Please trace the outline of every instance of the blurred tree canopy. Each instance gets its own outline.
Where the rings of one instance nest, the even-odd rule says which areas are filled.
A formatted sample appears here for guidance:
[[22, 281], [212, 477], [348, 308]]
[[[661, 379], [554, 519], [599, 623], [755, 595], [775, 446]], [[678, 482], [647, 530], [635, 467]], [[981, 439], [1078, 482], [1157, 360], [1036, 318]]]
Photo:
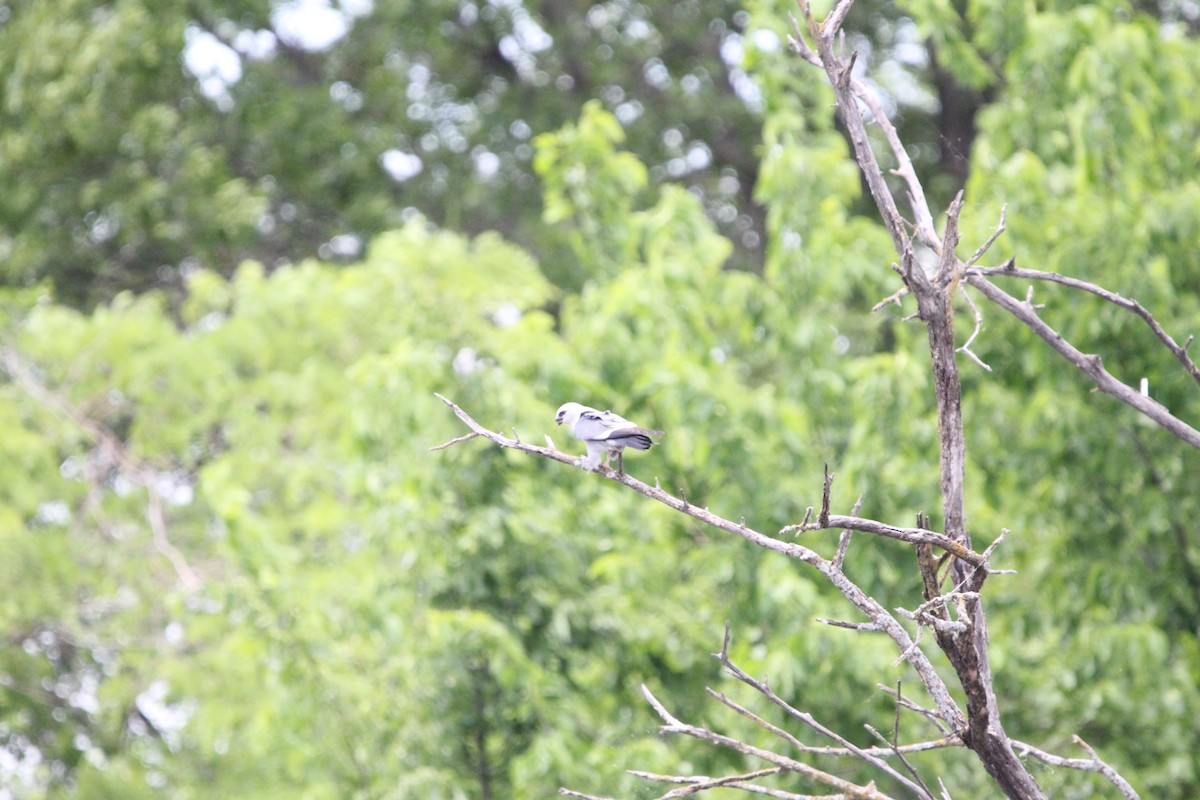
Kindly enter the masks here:
[[[846, 613], [837, 596], [794, 565], [717, 536], [587, 475], [472, 442], [430, 453], [462, 430], [432, 392], [443, 392], [494, 428], [575, 447], [550, 421], [563, 399], [611, 407], [668, 433], [662, 447], [626, 460], [629, 470], [768, 532], [798, 520], [819, 495], [823, 462], [838, 474], [833, 501], [906, 525], [938, 497], [933, 398], [910, 309], [868, 310], [896, 288], [887, 235], [869, 216], [825, 87], [783, 50], [789, 3], [320, 3], [326, 43], [296, 31], [296, 4], [198, 1], [167, 6], [74, 1], [0, 4], [0, 423], [0, 797], [546, 797], [559, 787], [648, 797], [624, 768], [717, 772], [740, 763], [735, 755], [662, 742], [636, 688], [644, 682], [681, 714], [702, 715], [724, 620], [731, 620], [737, 659], [769, 677], [776, 691], [848, 731], [892, 714], [874, 684], [907, 677], [884, 642], [811, 623]], [[1063, 752], [1078, 732], [1149, 797], [1186, 799], [1200, 793], [1200, 539], [1200, 456], [1095, 392], [1024, 329], [992, 312], [974, 349], [994, 372], [964, 367], [971, 528], [986, 539], [1011, 528], [989, 607], [995, 673], [1012, 735]], [[934, 198], [966, 186], [963, 246], [981, 243], [1009, 204], [999, 258], [1081, 277], [1139, 299], [1181, 340], [1200, 329], [1200, 110], [1193, 98], [1200, 54], [1190, 5], [922, 2], [859, 5], [847, 40], [892, 105]], [[1098, 301], [1038, 286], [1044, 317], [1185, 419], [1200, 419], [1200, 393], [1139, 322]], [[908, 550], [855, 541], [846, 568], [885, 604], [912, 604]], [[998, 796], [963, 753], [922, 755], [956, 796]], [[1099, 796], [1098, 777], [1047, 770], [1037, 778], [1056, 797]]]
[[[241, 259], [254, 258], [271, 268], [319, 253], [328, 260], [354, 261], [370, 238], [419, 213], [441, 226], [473, 234], [494, 229], [536, 254], [554, 281], [577, 290], [581, 277], [564, 265], [564, 245], [542, 222], [542, 193], [534, 175], [532, 138], [575, 120], [587, 101], [598, 101], [622, 123], [626, 147], [644, 163], [652, 184], [685, 184], [701, 198], [707, 214], [734, 245], [729, 265], [759, 271], [769, 249], [765, 204], [754, 197], [763, 154], [760, 132], [787, 100], [760, 72], [795, 69], [782, 53], [790, 4], [777, 1], [691, 0], [670, 3], [466, 2], [247, 2], [199, 0], [150, 9], [139, 0], [0, 3], [0, 178], [9, 189], [0, 200], [0, 281], [15, 286], [51, 278], [61, 300], [90, 307], [124, 289], [180, 288], [188, 272], [202, 267], [229, 275]], [[948, 198], [965, 180], [977, 109], [1004, 84], [1000, 66], [1024, 33], [1024, 18], [1008, 4], [918, 4], [912, 11], [874, 0], [855, 10], [853, 46], [865, 52], [934, 195]]]

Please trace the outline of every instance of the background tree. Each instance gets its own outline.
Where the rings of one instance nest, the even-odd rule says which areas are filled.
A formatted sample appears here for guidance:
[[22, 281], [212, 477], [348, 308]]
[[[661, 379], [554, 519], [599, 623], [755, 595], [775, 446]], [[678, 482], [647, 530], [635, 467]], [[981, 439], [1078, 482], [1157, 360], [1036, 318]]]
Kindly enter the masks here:
[[[421, 3], [189, 2], [149, 13], [138, 0], [100, 2], [8, 4], [0, 20], [0, 124], [0, 179], [13, 188], [0, 203], [4, 284], [23, 285], [48, 276], [62, 299], [89, 307], [126, 288], [179, 287], [188, 272], [202, 266], [229, 275], [245, 257], [272, 267], [319, 253], [328, 260], [355, 260], [371, 237], [419, 213], [440, 225], [472, 234], [496, 229], [538, 255], [554, 282], [578, 290], [583, 278], [568, 267], [564, 244], [543, 223], [530, 139], [576, 119], [586, 101], [599, 101], [623, 123], [627, 147], [645, 163], [652, 184], [685, 184], [701, 197], [707, 214], [733, 244], [729, 265], [758, 271], [768, 250], [757, 146], [768, 107], [785, 101], [752, 76], [781, 53], [784, 4], [699, 0], [667, 4], [600, 3], [581, 9], [558, 0], [533, 4]], [[852, 24], [859, 48], [884, 67], [875, 71], [933, 198], [946, 202], [965, 181], [977, 110], [1002, 82], [997, 68], [1020, 37], [1024, 21], [1005, 4], [982, 4], [963, 11], [933, 3], [913, 10], [935, 27], [923, 32], [892, 3], [869, 2], [857, 9]]]

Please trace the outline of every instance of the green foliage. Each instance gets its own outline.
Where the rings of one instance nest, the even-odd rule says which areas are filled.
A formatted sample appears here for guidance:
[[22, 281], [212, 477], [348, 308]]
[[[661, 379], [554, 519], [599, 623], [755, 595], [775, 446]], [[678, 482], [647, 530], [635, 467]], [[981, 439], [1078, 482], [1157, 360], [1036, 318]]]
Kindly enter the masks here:
[[931, 42], [943, 66], [965, 87], [981, 90], [999, 83], [998, 66], [1004, 63], [1010, 52], [1024, 39], [1031, 15], [1025, 5], [999, 0], [974, 0], [966, 3], [947, 0], [918, 0], [906, 9], [931, 38]]
[[[317, 252], [350, 260], [360, 256], [348, 242], [366, 242], [417, 214], [470, 234], [496, 229], [538, 251], [558, 249], [544, 231], [531, 139], [558, 130], [592, 101], [620, 114], [629, 146], [646, 166], [634, 166], [657, 184], [681, 179], [701, 193], [726, 230], [746, 230], [756, 212], [751, 197], [757, 166], [753, 148], [738, 146], [757, 137], [759, 115], [728, 84], [738, 66], [721, 58], [722, 43], [739, 41], [743, 23], [734, 0], [703, 0], [657, 5], [602, 4], [593, 9], [451, 2], [351, 4], [338, 8], [348, 32], [325, 48], [287, 37], [279, 18], [287, 4], [213, 0], [148, 9], [136, 0], [109, 2], [32, 0], [3, 6], [0, 35], [0, 180], [7, 188], [0, 202], [0, 284], [18, 286], [49, 278], [63, 301], [91, 308], [125, 289], [172, 288], [180, 295], [187, 275], [198, 266], [229, 275], [240, 261], [298, 262]], [[747, 267], [761, 263], [762, 241], [740, 242], [736, 260]], [[419, 172], [389, 175], [389, 158], [415, 160]], [[219, 70], [210, 62], [187, 60], [192, 47], [218, 59]], [[707, 154], [704, 163], [684, 161], [691, 151]]]
[[178, 58], [185, 17], [153, 17], [140, 2], [120, 2], [102, 6], [83, 0], [61, 3], [37, 2], [8, 7], [0, 31], [0, 72], [6, 76], [0, 95], [0, 179], [13, 189], [0, 200], [0, 280], [9, 285], [50, 277], [68, 298], [97, 300], [129, 285], [146, 286], [160, 267], [174, 268], [185, 262], [211, 264], [254, 241], [256, 219], [266, 210], [267, 196], [260, 185], [235, 172], [198, 117], [205, 113], [188, 94]]

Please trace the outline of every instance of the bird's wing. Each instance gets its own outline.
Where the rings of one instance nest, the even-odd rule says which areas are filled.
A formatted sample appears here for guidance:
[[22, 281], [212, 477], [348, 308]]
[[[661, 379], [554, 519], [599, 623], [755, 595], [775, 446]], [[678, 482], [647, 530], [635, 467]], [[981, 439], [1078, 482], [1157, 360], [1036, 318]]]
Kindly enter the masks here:
[[589, 440], [600, 440], [607, 439], [614, 431], [637, 427], [635, 424], [610, 411], [599, 411], [592, 409], [587, 409], [581, 415], [573, 430], [580, 439]]
[[574, 431], [577, 437], [584, 440], [600, 440], [619, 439], [631, 436], [661, 435], [660, 431], [653, 431], [639, 427], [634, 423], [610, 411], [598, 411], [589, 409], [584, 411], [575, 426]]

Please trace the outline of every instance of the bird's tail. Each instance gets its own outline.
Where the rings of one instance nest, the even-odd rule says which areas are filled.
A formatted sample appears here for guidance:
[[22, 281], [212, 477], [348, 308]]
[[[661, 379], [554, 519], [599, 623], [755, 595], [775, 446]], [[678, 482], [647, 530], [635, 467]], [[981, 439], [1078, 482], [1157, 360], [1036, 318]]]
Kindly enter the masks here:
[[665, 435], [663, 431], [641, 428], [621, 429], [618, 437], [610, 437], [610, 441], [616, 438], [619, 438], [624, 445], [639, 450], [648, 450], [655, 443], [651, 437], [657, 437]]

